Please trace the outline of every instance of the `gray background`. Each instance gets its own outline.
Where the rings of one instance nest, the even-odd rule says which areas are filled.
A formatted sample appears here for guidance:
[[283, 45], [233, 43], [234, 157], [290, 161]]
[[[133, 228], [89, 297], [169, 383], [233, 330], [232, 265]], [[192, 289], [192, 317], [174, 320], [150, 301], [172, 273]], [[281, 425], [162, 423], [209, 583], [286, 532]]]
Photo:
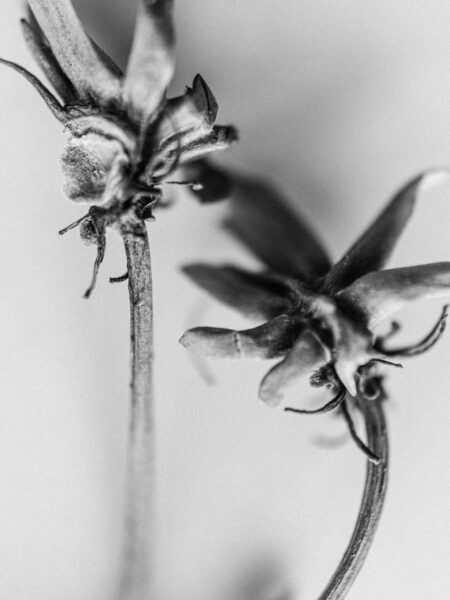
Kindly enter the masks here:
[[[96, 291], [88, 303], [80, 297], [90, 279], [94, 251], [82, 246], [75, 231], [60, 239], [56, 231], [82, 214], [83, 207], [72, 206], [63, 196], [57, 158], [65, 137], [33, 90], [14, 73], [4, 69], [0, 78], [1, 233], [0, 238], [0, 597], [5, 600], [97, 600], [111, 597], [118, 565], [125, 462], [128, 379], [128, 314], [126, 285], [109, 286], [106, 277], [123, 273], [124, 259], [119, 240], [110, 234], [108, 253]], [[180, 194], [173, 210], [162, 213], [150, 228], [155, 273], [158, 482], [158, 599], [275, 600], [285, 588], [296, 590], [296, 600], [315, 599], [334, 569], [347, 542], [361, 495], [365, 460], [348, 440], [343, 423], [335, 417], [299, 418], [268, 409], [256, 400], [257, 384], [268, 365], [248, 363], [209, 365], [218, 387], [208, 387], [177, 340], [184, 328], [195, 325], [239, 326], [249, 324], [198, 291], [176, 271], [186, 260], [235, 260], [251, 266], [257, 264], [219, 228], [226, 206], [199, 207], [190, 196]], [[426, 166], [446, 164], [450, 157], [450, 4], [444, 0], [357, 1], [181, 0], [177, 1], [178, 65], [173, 94], [201, 71], [220, 102], [219, 122], [233, 122], [240, 128], [242, 143], [220, 159], [248, 171], [263, 172], [278, 184], [315, 225], [334, 257], [338, 257], [400, 184]], [[449, 498], [450, 336], [435, 349], [389, 374], [392, 469], [387, 503], [373, 551], [348, 600], [443, 598], [450, 593], [447, 558], [450, 552]], [[405, 265], [449, 259], [450, 187], [447, 183], [424, 194], [415, 219], [402, 240], [392, 264]], [[123, 64], [130, 41], [136, 3], [123, 0], [78, 0], [75, 5], [91, 33]], [[25, 50], [18, 24], [22, 3], [6, 0], [0, 4], [0, 54], [36, 70]], [[441, 302], [429, 302], [406, 309], [401, 316], [407, 326], [401, 339], [413, 341], [427, 331], [439, 313]]]

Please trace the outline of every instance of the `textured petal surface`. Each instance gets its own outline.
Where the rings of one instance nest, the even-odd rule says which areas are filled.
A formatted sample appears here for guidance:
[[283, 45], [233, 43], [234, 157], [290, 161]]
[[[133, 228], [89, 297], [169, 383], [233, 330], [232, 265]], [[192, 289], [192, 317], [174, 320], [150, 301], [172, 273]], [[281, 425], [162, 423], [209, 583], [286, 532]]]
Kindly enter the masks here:
[[120, 97], [120, 78], [101, 60], [84, 30], [69, 0], [29, 0], [29, 4], [40, 26], [46, 37], [59, 64], [76, 89], [80, 97], [86, 99], [95, 99], [105, 103]]
[[358, 311], [365, 315], [368, 325], [371, 326], [382, 320], [388, 318], [410, 301], [446, 296], [450, 296], [450, 262], [443, 262], [411, 267], [394, 269], [371, 273], [360, 278], [347, 288], [341, 291], [337, 296], [351, 305]]
[[63, 191], [72, 201], [88, 203], [98, 203], [101, 199], [113, 164], [117, 158], [123, 154], [122, 146], [117, 140], [109, 139], [94, 133], [89, 133], [80, 138], [72, 138], [67, 144], [61, 157], [64, 180]]
[[316, 277], [324, 274], [330, 268], [330, 262], [324, 250], [309, 228], [297, 213], [289, 207], [279, 193], [269, 186], [255, 179], [237, 175], [233, 180], [231, 215], [226, 224], [230, 230], [248, 246], [258, 257], [274, 271], [300, 277]]
[[271, 369], [264, 378], [261, 384], [259, 392], [259, 397], [270, 406], [278, 406], [283, 400], [286, 389], [301, 378], [327, 362], [329, 357], [327, 351], [313, 333], [309, 332], [304, 332], [299, 338], [285, 358]]
[[158, 107], [172, 78], [174, 70], [174, 29], [172, 21], [172, 14], [173, 0], [141, 0], [138, 11], [134, 38], [124, 80], [123, 87], [124, 100], [135, 113], [136, 117], [146, 120]]
[[299, 332], [299, 326], [284, 314], [256, 328], [240, 331], [219, 328], [203, 327], [194, 328], [186, 332], [180, 340], [181, 345], [193, 350], [197, 353], [212, 358], [254, 358], [267, 359], [280, 357], [289, 349]]
[[232, 266], [214, 266], [198, 263], [183, 267], [183, 271], [198, 285], [217, 299], [238, 310], [244, 315], [258, 319], [270, 319], [292, 308], [293, 303], [290, 289], [282, 283], [266, 275], [251, 273]]
[[344, 288], [360, 277], [368, 273], [382, 268], [391, 255], [399, 238], [412, 215], [422, 184], [429, 183], [449, 175], [444, 171], [429, 171], [413, 179], [396, 194], [379, 216], [328, 274], [322, 287], [323, 291], [332, 293]]

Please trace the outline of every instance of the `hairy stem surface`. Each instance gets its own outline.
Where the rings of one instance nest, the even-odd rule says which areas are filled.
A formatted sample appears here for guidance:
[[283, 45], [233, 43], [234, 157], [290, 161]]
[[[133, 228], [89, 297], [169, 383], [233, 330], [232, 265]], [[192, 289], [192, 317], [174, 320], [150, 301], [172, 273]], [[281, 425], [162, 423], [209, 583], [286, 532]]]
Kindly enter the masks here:
[[123, 233], [127, 261], [131, 324], [131, 401], [129, 431], [127, 506], [123, 564], [119, 600], [148, 600], [151, 596], [151, 569], [152, 501], [154, 490], [153, 398], [152, 364], [153, 360], [153, 317], [151, 261], [147, 233], [143, 224], [134, 228], [132, 232]]
[[356, 578], [365, 560], [373, 539], [380, 517], [386, 492], [388, 475], [388, 438], [383, 408], [381, 400], [367, 400], [361, 397], [358, 401], [358, 405], [364, 416], [367, 434], [368, 447], [380, 458], [378, 465], [368, 460], [365, 486], [358, 517], [351, 540], [339, 565], [327, 587], [321, 595], [318, 600], [341, 600], [345, 597]]

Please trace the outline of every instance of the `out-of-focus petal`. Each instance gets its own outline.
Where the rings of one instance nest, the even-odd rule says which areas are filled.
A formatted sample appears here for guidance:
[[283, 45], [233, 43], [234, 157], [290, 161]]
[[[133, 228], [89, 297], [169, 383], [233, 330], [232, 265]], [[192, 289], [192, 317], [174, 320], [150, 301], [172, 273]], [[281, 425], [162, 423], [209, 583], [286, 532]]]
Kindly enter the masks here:
[[229, 197], [233, 187], [230, 179], [223, 169], [213, 164], [207, 159], [203, 158], [186, 164], [183, 169], [185, 179], [192, 182], [193, 186], [192, 191], [201, 203], [211, 203], [220, 201]]
[[189, 330], [181, 337], [180, 342], [183, 346], [209, 358], [252, 358], [267, 359], [280, 357], [288, 350], [299, 331], [299, 326], [284, 314], [258, 327], [241, 331], [208, 327], [200, 327]]
[[266, 275], [248, 272], [232, 266], [213, 266], [199, 263], [185, 266], [183, 270], [192, 280], [215, 298], [236, 309], [246, 316], [257, 319], [271, 319], [291, 309], [293, 305], [292, 293], [286, 285]]
[[72, 101], [76, 98], [76, 93], [72, 84], [61, 68], [52, 51], [42, 31], [30, 10], [29, 20], [22, 19], [21, 22], [24, 39], [31, 53], [50, 83], [65, 103]]
[[274, 271], [304, 278], [308, 278], [320, 276], [327, 272], [330, 267], [330, 262], [324, 249], [299, 214], [288, 206], [286, 202], [275, 189], [258, 180], [243, 176], [230, 174], [233, 184], [231, 196], [231, 215], [226, 222], [227, 227], [253, 251], [260, 259]]
[[342, 300], [354, 308], [356, 312], [364, 315], [369, 328], [378, 322], [389, 317], [410, 301], [446, 296], [450, 296], [450, 262], [443, 262], [417, 266], [387, 270], [371, 273], [360, 278], [351, 285], [337, 294], [337, 298]]
[[278, 406], [283, 400], [286, 389], [301, 378], [325, 363], [329, 360], [328, 352], [314, 334], [309, 331], [302, 333], [290, 351], [284, 359], [273, 367], [266, 375], [262, 381], [259, 392], [259, 397], [266, 403], [271, 406]]
[[139, 4], [133, 43], [123, 83], [123, 96], [126, 103], [135, 113], [137, 117], [145, 121], [152, 115], [159, 105], [173, 76], [174, 68], [174, 29], [172, 21], [172, 14], [173, 0], [141, 0]]
[[442, 178], [442, 176], [448, 177], [448, 172], [441, 170], [430, 170], [413, 179], [397, 193], [378, 217], [327, 275], [322, 286], [323, 292], [334, 293], [343, 288], [349, 286], [352, 282], [366, 274], [382, 268], [390, 256], [396, 245], [399, 238], [413, 213], [419, 192], [424, 184], [432, 183]]
[[80, 98], [107, 103], [112, 100], [120, 98], [120, 79], [98, 55], [82, 26], [74, 10], [70, 0], [29, 0], [29, 5], [49, 43], [54, 55], [62, 69], [74, 86]]

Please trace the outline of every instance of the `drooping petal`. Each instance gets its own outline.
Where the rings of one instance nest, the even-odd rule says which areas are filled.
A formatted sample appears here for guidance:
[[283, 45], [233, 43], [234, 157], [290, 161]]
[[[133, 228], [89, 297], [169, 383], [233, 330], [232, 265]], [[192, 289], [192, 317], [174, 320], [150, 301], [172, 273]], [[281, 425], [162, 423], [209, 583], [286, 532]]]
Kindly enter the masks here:
[[263, 182], [249, 177], [230, 174], [233, 185], [231, 197], [231, 215], [226, 223], [227, 227], [253, 251], [263, 262], [276, 272], [307, 278], [323, 275], [330, 267], [330, 262], [322, 246], [299, 214], [288, 206], [286, 202], [276, 190]]
[[125, 101], [141, 120], [146, 121], [158, 107], [173, 76], [174, 68], [174, 29], [172, 21], [173, 0], [141, 0], [138, 9], [134, 38], [123, 84], [123, 96]]
[[280, 357], [289, 349], [300, 330], [299, 325], [285, 315], [280, 316], [256, 328], [240, 331], [208, 327], [200, 327], [189, 330], [180, 338], [180, 343], [185, 347], [197, 353], [210, 358], [250, 358], [267, 359]]
[[88, 36], [85, 32], [69, 0], [29, 0], [29, 4], [39, 24], [49, 43], [54, 55], [62, 69], [74, 86], [80, 98], [88, 100], [96, 100], [102, 103], [106, 103], [120, 98], [120, 79], [106, 63], [100, 59]]
[[50, 83], [65, 103], [72, 101], [76, 98], [76, 93], [72, 84], [61, 68], [54, 55], [43, 33], [30, 10], [30, 15], [29, 20], [22, 19], [21, 22], [24, 39], [31, 53]]
[[364, 316], [369, 327], [373, 326], [384, 319], [389, 317], [411, 301], [446, 296], [450, 296], [450, 262], [443, 262], [417, 266], [387, 270], [371, 273], [360, 278], [347, 288], [337, 294], [337, 298], [343, 300]]
[[293, 303], [290, 289], [279, 281], [266, 275], [253, 273], [231, 266], [213, 266], [199, 263], [185, 266], [183, 270], [194, 282], [215, 298], [236, 309], [246, 316], [257, 319], [271, 319], [292, 308]]
[[424, 184], [439, 180], [443, 175], [448, 177], [448, 172], [441, 170], [430, 170], [420, 175], [412, 180], [398, 192], [374, 222], [353, 245], [343, 257], [332, 269], [327, 275], [322, 286], [323, 292], [334, 293], [346, 287], [363, 275], [381, 269], [389, 258], [412, 214], [420, 191]]
[[329, 353], [313, 333], [309, 331], [302, 333], [285, 358], [271, 369], [262, 380], [259, 392], [259, 398], [272, 407], [280, 404], [284, 398], [284, 394], [287, 388], [302, 377], [329, 361]]
[[54, 116], [63, 123], [67, 122], [68, 114], [58, 100], [41, 82], [38, 78], [21, 66], [13, 62], [0, 58], [0, 63], [11, 68], [23, 76], [28, 81], [29, 81], [40, 95]]

